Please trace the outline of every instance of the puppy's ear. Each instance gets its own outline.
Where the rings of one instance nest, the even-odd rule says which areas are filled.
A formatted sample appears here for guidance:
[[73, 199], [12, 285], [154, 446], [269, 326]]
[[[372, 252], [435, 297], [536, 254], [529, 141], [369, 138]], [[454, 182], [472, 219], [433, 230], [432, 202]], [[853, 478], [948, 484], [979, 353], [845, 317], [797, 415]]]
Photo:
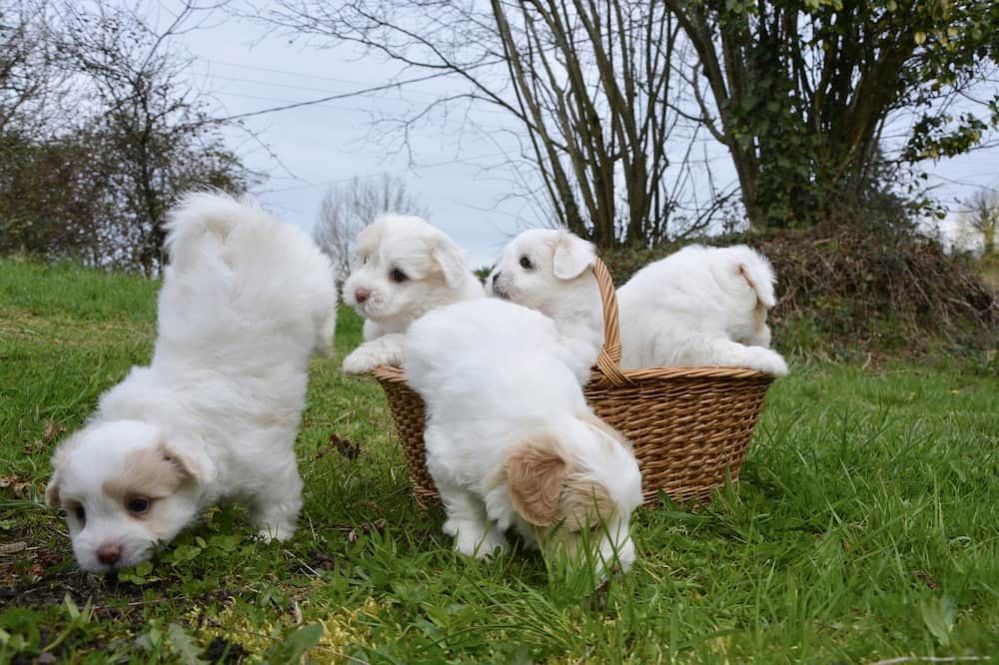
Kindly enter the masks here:
[[194, 481], [204, 482], [214, 477], [216, 469], [207, 456], [203, 454], [182, 452], [178, 447], [166, 442], [160, 442], [157, 448], [158, 454], [168, 463], [180, 482]]
[[506, 466], [506, 472], [509, 490], [515, 509], [528, 522], [537, 526], [552, 526], [561, 519], [561, 497], [567, 474], [567, 461], [562, 457], [558, 440], [553, 435], [541, 435], [522, 442], [509, 457]]
[[56, 450], [51, 460], [51, 464], [53, 471], [52, 476], [46, 488], [45, 496], [46, 504], [51, 507], [57, 507], [61, 506], [60, 488], [62, 480], [62, 469], [67, 460], [68, 454], [67, 450], [74, 445], [77, 440], [77, 435], [74, 434], [60, 445]]
[[58, 507], [61, 505], [60, 492], [60, 475], [58, 470], [55, 471], [46, 488], [45, 495], [46, 504], [50, 507]]
[[772, 308], [776, 303], [774, 287], [775, 276], [768, 260], [761, 255], [747, 247], [748, 256], [743, 260], [739, 262], [736, 269], [740, 277], [744, 279], [756, 294], [759, 302], [767, 309]]
[[562, 497], [562, 508], [567, 522], [578, 528], [597, 525], [610, 519], [615, 507], [614, 502], [606, 485], [594, 480], [579, 476], [570, 478], [565, 487]]
[[571, 233], [561, 230], [558, 234], [554, 245], [553, 272], [556, 278], [564, 280], [574, 279], [582, 274], [587, 268], [591, 268], [596, 262], [596, 254], [594, 245]]
[[442, 235], [431, 240], [430, 255], [440, 269], [448, 286], [453, 287], [459, 286], [465, 278], [466, 268], [461, 250], [452, 242]]

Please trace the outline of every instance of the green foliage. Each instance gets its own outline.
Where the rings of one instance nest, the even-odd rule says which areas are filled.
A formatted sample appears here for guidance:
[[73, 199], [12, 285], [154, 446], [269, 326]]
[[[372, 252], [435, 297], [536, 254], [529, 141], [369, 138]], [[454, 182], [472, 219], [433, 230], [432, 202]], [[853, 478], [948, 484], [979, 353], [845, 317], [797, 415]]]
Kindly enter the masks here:
[[884, 124], [901, 112], [916, 114], [899, 159], [904, 164], [965, 153], [981, 142], [989, 126], [999, 127], [999, 94], [993, 92], [984, 109], [953, 115], [948, 96], [982, 79], [987, 62], [999, 60], [999, 5], [989, 0], [881, 0], [874, 2], [843, 2], [839, 0], [784, 0], [757, 3], [732, 0], [687, 1], [672, 0], [668, 3], [695, 45], [717, 107], [719, 122], [715, 130], [732, 152], [750, 219], [759, 228], [801, 227], [831, 220], [844, 205], [859, 213], [864, 207], [874, 171], [884, 159], [880, 151]]
[[[151, 354], [155, 282], [70, 268], [0, 260], [0, 430], [6, 434], [0, 453], [0, 543], [30, 543], [24, 550], [0, 552], [0, 662], [46, 660], [80, 663], [232, 662], [242, 657], [267, 662], [350, 662], [407, 663], [612, 662], [868, 662], [901, 656], [968, 657], [999, 653], [999, 446], [999, 416], [994, 407], [999, 376], [897, 363], [880, 372], [803, 361], [772, 388], [737, 488], [721, 491], [712, 503], [695, 513], [670, 505], [640, 511], [633, 527], [640, 558], [631, 572], [597, 587], [592, 577], [522, 548], [484, 563], [453, 554], [438, 510], [422, 512], [410, 501], [404, 464], [381, 391], [372, 382], [344, 377], [338, 362], [360, 339], [360, 320], [343, 309], [333, 358], [314, 361], [297, 453], [306, 485], [300, 532], [286, 544], [256, 542], [247, 515], [235, 508], [215, 509], [148, 564], [107, 579], [77, 573], [60, 518], [41, 504], [49, 457], [60, 436], [48, 428], [73, 430], [89, 415], [100, 392]], [[359, 457], [348, 460], [330, 441], [333, 435], [359, 444]]]

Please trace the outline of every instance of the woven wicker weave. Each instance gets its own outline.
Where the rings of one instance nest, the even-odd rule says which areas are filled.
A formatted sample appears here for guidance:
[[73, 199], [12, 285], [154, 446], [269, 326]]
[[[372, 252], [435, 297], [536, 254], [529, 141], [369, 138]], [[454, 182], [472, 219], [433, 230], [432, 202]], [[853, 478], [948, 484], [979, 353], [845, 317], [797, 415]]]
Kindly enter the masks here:
[[[613, 281], [605, 265], [599, 259], [594, 269], [603, 300], [605, 343], [584, 393], [596, 413], [632, 441], [643, 475], [643, 492], [646, 503], [657, 501], [661, 490], [677, 501], [707, 501], [715, 489], [737, 478], [772, 377], [756, 370], [714, 367], [671, 367], [629, 370], [619, 369], [621, 353], [617, 304]], [[437, 492], [425, 463], [424, 433], [424, 405], [419, 395], [407, 387], [402, 370], [380, 366], [372, 372], [385, 391], [408, 464], [416, 498], [422, 504], [437, 502]]]

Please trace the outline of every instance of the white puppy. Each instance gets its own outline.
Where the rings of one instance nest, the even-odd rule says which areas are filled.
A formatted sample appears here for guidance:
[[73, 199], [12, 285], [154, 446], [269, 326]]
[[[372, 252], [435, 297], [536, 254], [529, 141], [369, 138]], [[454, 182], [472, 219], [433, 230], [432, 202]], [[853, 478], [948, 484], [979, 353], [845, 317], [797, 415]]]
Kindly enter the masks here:
[[365, 318], [363, 333], [365, 342], [345, 358], [342, 369], [349, 373], [364, 373], [380, 365], [402, 365], [403, 334], [412, 322], [432, 309], [459, 301], [484, 297], [484, 291], [480, 282], [466, 267], [461, 251], [444, 233], [418, 217], [386, 215], [377, 219], [358, 235], [356, 243], [356, 266], [344, 285], [344, 301]]
[[189, 194], [169, 216], [167, 246], [170, 256], [159, 297], [158, 337], [151, 365], [133, 368], [125, 380], [104, 394], [91, 420], [60, 446], [53, 459], [54, 472], [45, 494], [48, 502], [65, 510], [76, 559], [83, 570], [99, 572], [131, 566], [151, 556], [157, 543], [167, 543], [207, 507], [229, 497], [245, 503], [264, 538], [288, 539], [294, 532], [302, 488], [293, 447], [305, 401], [308, 360], [313, 351], [328, 352], [335, 327], [336, 293], [333, 267], [305, 232], [272, 218], [255, 205], [218, 194]]
[[594, 245], [565, 230], [534, 229], [521, 233], [504, 248], [486, 283], [487, 293], [539, 311], [553, 319], [562, 343], [571, 351], [574, 358], [571, 367], [582, 385], [590, 379], [590, 369], [597, 359], [604, 342], [602, 307], [599, 289], [592, 271], [596, 256]]
[[409, 385], [425, 399], [428, 417], [425, 438], [428, 466], [447, 511], [444, 532], [455, 537], [455, 550], [480, 557], [506, 547], [505, 530], [515, 526], [528, 541], [546, 548], [563, 547], [572, 555], [583, 541], [596, 545], [601, 574], [616, 556], [626, 570], [636, 557], [629, 531], [629, 517], [642, 501], [640, 470], [629, 446], [615, 430], [593, 415], [569, 366], [552, 321], [535, 311], [493, 298], [452, 305], [430, 313], [413, 324], [406, 338], [404, 367]]
[[779, 354], [769, 349], [771, 334], [766, 321], [768, 309], [775, 305], [774, 274], [766, 258], [746, 245], [725, 248], [687, 247], [640, 270], [617, 292], [622, 348], [622, 368], [713, 365], [752, 368], [777, 376], [787, 374], [787, 365]]

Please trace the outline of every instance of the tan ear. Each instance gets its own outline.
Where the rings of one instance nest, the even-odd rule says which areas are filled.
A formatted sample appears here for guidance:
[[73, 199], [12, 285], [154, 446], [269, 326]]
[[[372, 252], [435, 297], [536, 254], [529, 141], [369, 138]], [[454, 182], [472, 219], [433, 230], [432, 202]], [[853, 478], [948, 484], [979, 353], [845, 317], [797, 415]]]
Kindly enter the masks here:
[[193, 480], [203, 480], [209, 469], [203, 468], [204, 464], [195, 460], [190, 456], [183, 453], [165, 442], [161, 442], [157, 449], [162, 458], [171, 465], [177, 476], [177, 479], [182, 482]]
[[64, 441], [56, 450], [51, 459], [51, 464], [53, 471], [52, 476], [46, 488], [45, 496], [46, 504], [51, 507], [59, 507], [61, 504], [60, 489], [61, 481], [61, 468], [65, 464], [69, 449], [76, 445], [78, 439], [76, 433]]
[[610, 519], [614, 510], [614, 503], [607, 487], [603, 484], [584, 476], [570, 477], [562, 496], [562, 504], [566, 521], [577, 528], [581, 528], [585, 526], [595, 526]]
[[545, 434], [523, 441], [507, 459], [506, 471], [509, 490], [515, 509], [528, 522], [536, 526], [552, 526], [561, 519], [561, 496], [567, 473], [567, 462], [561, 455], [559, 442], [553, 435]]
[[460, 249], [444, 236], [433, 239], [430, 252], [432, 258], [440, 269], [448, 286], [455, 287], [461, 284], [465, 277], [466, 269], [464, 258]]
[[555, 242], [553, 260], [553, 273], [556, 278], [564, 280], [574, 279], [582, 274], [586, 269], [594, 266], [596, 259], [596, 252], [593, 244], [567, 231], [559, 231]]
[[51, 507], [58, 507], [61, 505], [60, 492], [60, 480], [58, 471], [55, 471], [46, 488], [45, 495], [46, 504]]

